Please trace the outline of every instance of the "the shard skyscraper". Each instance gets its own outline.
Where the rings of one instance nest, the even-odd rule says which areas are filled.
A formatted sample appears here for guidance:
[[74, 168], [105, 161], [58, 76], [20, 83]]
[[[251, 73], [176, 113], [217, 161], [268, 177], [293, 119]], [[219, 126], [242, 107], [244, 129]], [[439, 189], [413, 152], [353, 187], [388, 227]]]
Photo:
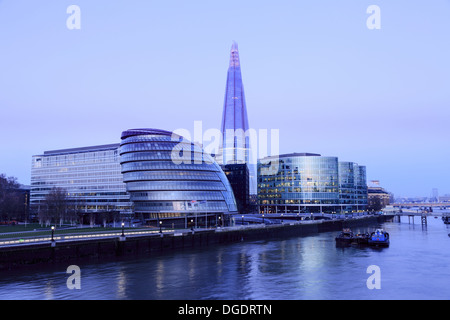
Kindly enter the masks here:
[[251, 163], [256, 160], [250, 158], [250, 139], [248, 135], [249, 126], [248, 121], [245, 97], [241, 71], [238, 47], [237, 43], [233, 42], [231, 49], [229, 66], [228, 70], [221, 127], [222, 139], [220, 160], [223, 165], [242, 164], [247, 164], [250, 178], [250, 194], [256, 194], [256, 173], [255, 166]]
[[233, 42], [230, 55], [230, 60], [227, 77], [221, 128], [222, 135], [223, 139], [222, 144], [222, 163], [226, 164], [249, 163], [249, 138], [245, 136], [245, 132], [249, 129], [246, 106], [239, 56], [238, 47], [237, 43]]

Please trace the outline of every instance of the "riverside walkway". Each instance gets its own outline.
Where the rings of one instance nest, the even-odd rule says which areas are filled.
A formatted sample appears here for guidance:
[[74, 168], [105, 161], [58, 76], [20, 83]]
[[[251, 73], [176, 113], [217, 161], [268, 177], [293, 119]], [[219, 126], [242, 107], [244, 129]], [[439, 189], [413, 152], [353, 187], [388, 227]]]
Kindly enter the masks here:
[[329, 219], [306, 220], [290, 220], [284, 219], [278, 223], [269, 224], [265, 222], [213, 228], [175, 229], [126, 229], [122, 232], [116, 229], [112, 231], [70, 234], [55, 234], [52, 241], [51, 235], [37, 237], [7, 238], [0, 239], [0, 270], [9, 270], [20, 267], [29, 267], [39, 264], [39, 265], [76, 263], [88, 260], [103, 261], [120, 259], [127, 256], [142, 256], [147, 257], [160, 254], [164, 252], [189, 248], [210, 246], [236, 242], [306, 236], [323, 232], [336, 231], [351, 227], [377, 225], [391, 219], [392, 215], [366, 215], [354, 217]]
[[126, 228], [124, 229], [116, 228], [108, 230], [98, 230], [102, 228], [95, 228], [93, 232], [88, 228], [56, 228], [56, 232], [52, 235], [51, 229], [47, 228], [42, 228], [34, 230], [0, 233], [0, 247], [21, 246], [46, 243], [66, 243], [72, 241], [104, 239], [128, 238], [130, 237], [170, 235], [175, 236], [185, 235], [189, 233], [202, 232], [226, 232], [241, 231], [259, 229], [272, 226], [286, 226], [316, 224], [320, 224], [325, 221], [329, 220], [336, 221], [341, 221], [362, 219], [369, 216], [366, 214], [353, 215], [312, 214], [292, 215], [286, 214], [271, 214], [267, 215], [257, 214], [247, 214], [245, 215], [233, 215], [231, 220], [233, 226], [219, 227], [180, 229], [152, 228], [147, 227], [139, 228]]

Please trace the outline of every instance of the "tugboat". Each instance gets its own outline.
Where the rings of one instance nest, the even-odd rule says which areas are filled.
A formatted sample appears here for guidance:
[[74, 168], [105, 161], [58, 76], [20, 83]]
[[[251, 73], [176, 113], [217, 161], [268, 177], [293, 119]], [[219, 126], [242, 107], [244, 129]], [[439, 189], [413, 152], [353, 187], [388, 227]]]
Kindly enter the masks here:
[[353, 232], [349, 229], [343, 229], [341, 233], [335, 238], [337, 244], [349, 244], [353, 242], [355, 238]]
[[385, 231], [381, 229], [377, 229], [376, 231], [372, 232], [368, 240], [368, 244], [374, 246], [385, 246], [385, 247], [389, 246], [389, 242], [390, 242], [389, 238], [389, 234]]
[[370, 236], [368, 233], [360, 233], [355, 235], [355, 240], [357, 244], [368, 244], [368, 243]]

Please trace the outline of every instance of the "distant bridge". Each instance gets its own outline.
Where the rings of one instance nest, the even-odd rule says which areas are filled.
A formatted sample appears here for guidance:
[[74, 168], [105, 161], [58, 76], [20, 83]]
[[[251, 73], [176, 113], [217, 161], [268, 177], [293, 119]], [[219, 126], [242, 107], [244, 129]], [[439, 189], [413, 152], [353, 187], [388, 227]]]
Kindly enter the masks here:
[[424, 207], [440, 207], [446, 209], [446, 208], [450, 208], [450, 203], [446, 202], [447, 203], [398, 203], [390, 204], [390, 206], [397, 207], [402, 207], [406, 208], [417, 207], [421, 208]]
[[[412, 210], [406, 210], [408, 211], [399, 212], [395, 213], [395, 217], [400, 221], [400, 217], [404, 217], [407, 216], [408, 218], [408, 222], [410, 223], [414, 223], [414, 218], [416, 217], [420, 217], [421, 223], [423, 225], [427, 225], [427, 218], [429, 217], [433, 217], [442, 216], [443, 221], [449, 221], [450, 217], [450, 213], [448, 212], [443, 212], [435, 214], [436, 213], [418, 212], [412, 212]], [[446, 223], [448, 222], [443, 222]]]

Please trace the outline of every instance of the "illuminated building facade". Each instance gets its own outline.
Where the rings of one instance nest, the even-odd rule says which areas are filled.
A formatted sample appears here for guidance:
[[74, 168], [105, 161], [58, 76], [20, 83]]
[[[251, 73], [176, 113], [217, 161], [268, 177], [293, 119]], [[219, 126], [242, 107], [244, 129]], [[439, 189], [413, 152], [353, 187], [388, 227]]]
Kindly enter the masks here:
[[267, 175], [261, 175], [261, 169], [270, 165], [270, 157], [258, 162], [258, 201], [260, 213], [346, 213], [367, 210], [367, 188], [364, 188], [366, 176], [365, 167], [352, 163], [339, 162], [337, 157], [325, 157], [318, 154], [304, 153], [293, 153], [278, 156], [279, 168], [277, 174]]
[[209, 226], [217, 225], [228, 219], [228, 214], [237, 213], [236, 202], [229, 182], [221, 168], [212, 158], [209, 154], [203, 152], [201, 147], [167, 131], [155, 129], [133, 129], [122, 132], [120, 151], [120, 163], [124, 182], [134, 205], [135, 214], [141, 216], [150, 224], [159, 224], [160, 221], [167, 225], [178, 227]]
[[112, 212], [123, 214], [131, 214], [131, 203], [120, 171], [119, 154], [119, 144], [105, 145], [48, 151], [46, 151], [41, 155], [32, 156], [30, 202], [31, 210], [36, 214], [45, 209], [45, 197], [54, 188], [60, 188], [66, 191], [68, 210], [87, 213]]

